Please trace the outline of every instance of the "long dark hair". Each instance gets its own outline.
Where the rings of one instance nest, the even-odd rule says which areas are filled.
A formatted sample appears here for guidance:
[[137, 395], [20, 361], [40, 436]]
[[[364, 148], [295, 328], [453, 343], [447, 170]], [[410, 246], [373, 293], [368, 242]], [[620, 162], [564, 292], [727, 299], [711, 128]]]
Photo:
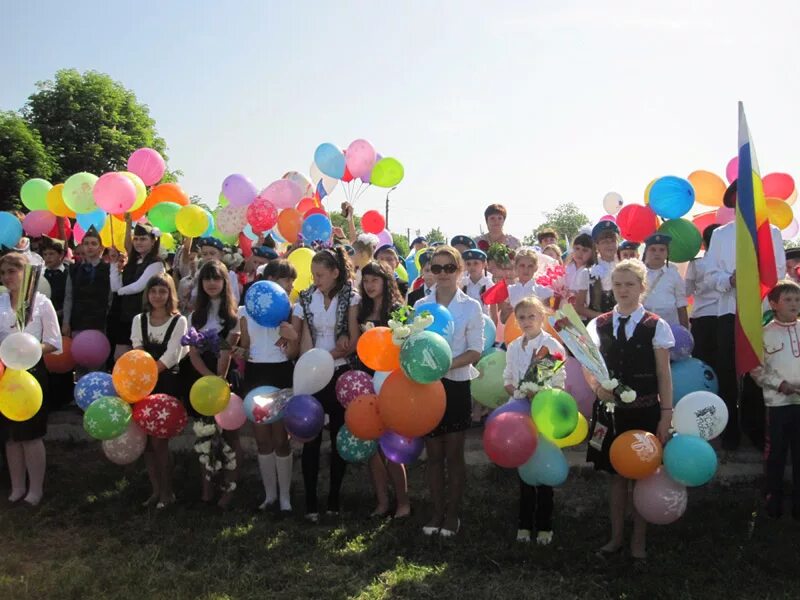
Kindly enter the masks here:
[[166, 287], [170, 293], [165, 308], [166, 312], [170, 315], [174, 315], [179, 314], [178, 307], [178, 300], [175, 285], [172, 277], [164, 273], [161, 273], [150, 278], [142, 294], [142, 298], [143, 312], [148, 313], [152, 312], [152, 306], [150, 305], [148, 296], [151, 289], [158, 286]]
[[202, 328], [208, 322], [211, 299], [203, 287], [203, 280], [220, 279], [224, 282], [220, 298], [220, 304], [218, 317], [224, 329], [229, 330], [234, 327], [237, 320], [237, 315], [235, 303], [230, 286], [228, 270], [221, 261], [215, 259], [204, 263], [198, 273], [197, 280], [197, 295], [195, 309], [191, 317], [191, 326], [197, 329]]
[[367, 295], [364, 289], [364, 276], [371, 276], [380, 277], [383, 281], [381, 304], [379, 311], [379, 321], [388, 322], [391, 312], [398, 306], [402, 305], [402, 297], [400, 293], [393, 273], [386, 262], [370, 261], [360, 270], [362, 275], [359, 292], [361, 297], [357, 318], [359, 323], [364, 324], [374, 309], [374, 300]]
[[[592, 237], [588, 234], [582, 233], [575, 237], [572, 243], [572, 247], [578, 245], [590, 249], [591, 251], [589, 258], [583, 267], [590, 267], [594, 265], [596, 261], [596, 249]], [[574, 261], [571, 251], [565, 266]]]
[[342, 246], [337, 246], [332, 249], [325, 248], [317, 252], [312, 259], [312, 264], [319, 264], [324, 266], [330, 270], [338, 269], [339, 273], [334, 286], [328, 294], [329, 298], [333, 298], [337, 295], [344, 285], [352, 279], [352, 266], [346, 251]]

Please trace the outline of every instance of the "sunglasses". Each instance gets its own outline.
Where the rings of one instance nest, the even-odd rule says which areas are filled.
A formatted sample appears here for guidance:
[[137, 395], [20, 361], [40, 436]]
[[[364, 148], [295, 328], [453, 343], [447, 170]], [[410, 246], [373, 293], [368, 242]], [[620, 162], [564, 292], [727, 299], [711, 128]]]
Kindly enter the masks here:
[[446, 265], [442, 265], [434, 264], [436, 265], [431, 265], [430, 269], [433, 274], [437, 275], [444, 271], [445, 273], [450, 274], [455, 273], [458, 269], [457, 265], [453, 263], [450, 263]]

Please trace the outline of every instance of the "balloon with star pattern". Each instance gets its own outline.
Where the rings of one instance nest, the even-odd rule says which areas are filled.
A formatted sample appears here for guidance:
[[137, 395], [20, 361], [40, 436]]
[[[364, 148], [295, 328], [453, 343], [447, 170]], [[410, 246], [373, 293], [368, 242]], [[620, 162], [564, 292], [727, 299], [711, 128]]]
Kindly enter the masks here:
[[175, 398], [166, 394], [153, 394], [134, 404], [133, 419], [148, 435], [162, 439], [167, 439], [177, 436], [186, 426], [188, 419], [186, 411], [182, 403]]
[[76, 384], [74, 390], [74, 396], [76, 404], [84, 411], [95, 401], [104, 396], [116, 396], [116, 391], [114, 387], [111, 374], [103, 372], [90, 372], [81, 377]]
[[94, 438], [100, 440], [107, 440], [112, 439], [120, 435], [126, 430], [131, 419], [131, 407], [118, 397], [104, 396], [93, 402], [85, 411], [83, 421], [85, 430]]
[[147, 434], [132, 420], [126, 429], [122, 434], [115, 438], [103, 441], [102, 446], [105, 456], [112, 462], [119, 465], [125, 465], [133, 463], [141, 456], [145, 449], [147, 438]]
[[375, 393], [372, 377], [366, 372], [354, 369], [343, 373], [336, 382], [335, 389], [336, 395], [339, 402], [345, 408], [356, 398], [363, 395]]
[[336, 438], [336, 447], [339, 454], [345, 461], [355, 463], [366, 462], [378, 450], [378, 443], [374, 440], [363, 440], [353, 435], [345, 424], [340, 428]]
[[112, 373], [112, 380], [119, 397], [130, 403], [135, 403], [146, 397], [154, 390], [158, 380], [158, 368], [155, 360], [148, 352], [141, 350], [131, 350], [122, 355], [114, 366]]

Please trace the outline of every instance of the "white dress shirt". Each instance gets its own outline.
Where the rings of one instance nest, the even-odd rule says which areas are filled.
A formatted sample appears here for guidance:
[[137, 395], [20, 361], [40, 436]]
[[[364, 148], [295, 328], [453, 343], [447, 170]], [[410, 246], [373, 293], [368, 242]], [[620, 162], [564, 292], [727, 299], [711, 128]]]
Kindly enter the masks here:
[[762, 387], [765, 405], [770, 407], [785, 406], [792, 404], [800, 404], [800, 395], [796, 394], [787, 395], [780, 393], [778, 389], [783, 381], [795, 386], [800, 386], [800, 338], [800, 329], [798, 322], [788, 323], [773, 320], [763, 328], [764, 364], [751, 371], [754, 380]]
[[718, 312], [719, 293], [714, 283], [708, 275], [709, 264], [707, 255], [689, 262], [685, 279], [685, 289], [687, 296], [694, 296], [694, 302], [692, 307], [691, 318], [697, 318], [711, 316], [716, 317]]
[[541, 300], [545, 301], [553, 296], [553, 292], [550, 288], [537, 284], [534, 277], [526, 283], [518, 282], [508, 286], [509, 301], [513, 309], [523, 298], [533, 296], [537, 297]]
[[[181, 344], [181, 338], [187, 333], [188, 327], [186, 316], [178, 315], [176, 324], [171, 337], [167, 342], [167, 348], [163, 355], [158, 359], [168, 370], [177, 365], [188, 353], [188, 347]], [[141, 321], [142, 315], [146, 314], [148, 329], [148, 337], [155, 343], [163, 342], [173, 318], [168, 319], [164, 324], [157, 326], [151, 325], [149, 313], [140, 313], [134, 317], [131, 329], [131, 340], [133, 349], [143, 347], [145, 341], [142, 336], [142, 328]]]
[[245, 306], [239, 306], [239, 317], [246, 320], [247, 331], [250, 342], [248, 353], [248, 362], [255, 363], [281, 363], [287, 361], [288, 359], [283, 348], [276, 345], [280, 337], [279, 327], [265, 327], [259, 324], [249, 315]]
[[[311, 338], [315, 340], [315, 347], [330, 352], [336, 349], [336, 317], [338, 302], [338, 295], [331, 299], [329, 306], [325, 310], [323, 293], [319, 290], [315, 289], [309, 306], [309, 310], [313, 316], [313, 322], [316, 334]], [[305, 320], [302, 304], [299, 301], [294, 305], [293, 315]], [[350, 299], [350, 307], [354, 306], [360, 303], [360, 295], [353, 290]], [[334, 361], [335, 367], [346, 365], [348, 361], [344, 358], [339, 358]]]
[[606, 261], [599, 259], [597, 263], [587, 268], [585, 267], [578, 272], [575, 277], [575, 291], [581, 291], [588, 290], [590, 286], [590, 277], [600, 279], [603, 291], [612, 291], [612, 285], [611, 275], [618, 261]]
[[658, 269], [647, 269], [647, 286], [645, 294], [642, 300], [645, 309], [656, 314], [670, 324], [679, 324], [678, 309], [688, 306], [684, 282], [677, 269], [674, 265], [666, 264]]
[[110, 272], [110, 280], [111, 290], [120, 296], [129, 295], [134, 295], [143, 292], [149, 280], [153, 277], [160, 274], [165, 273], [165, 268], [162, 262], [159, 260], [148, 265], [140, 277], [135, 281], [127, 285], [122, 286], [122, 273], [117, 269], [115, 265], [111, 265]]
[[[523, 348], [524, 335], [517, 338], [509, 344], [506, 356], [506, 365], [503, 376], [505, 385], [518, 386], [530, 367], [532, 359], [542, 346], [546, 346], [551, 353], [559, 353], [566, 358], [566, 354], [562, 345], [552, 336], [543, 330], [539, 335], [528, 341]], [[555, 372], [550, 382], [553, 387], [563, 388], [567, 371], [563, 365], [559, 370]]]
[[[653, 343], [654, 348], [668, 349], [673, 347], [675, 343], [674, 337], [671, 329], [667, 323], [660, 317], [657, 322]], [[644, 316], [645, 309], [641, 304], [639, 307], [631, 313], [630, 317], [625, 326], [626, 339], [630, 339], [637, 325]], [[597, 331], [596, 318], [589, 322], [587, 326], [587, 331], [590, 337], [599, 348], [600, 346], [600, 339]], [[612, 327], [613, 335], [616, 336], [620, 314], [616, 306], [613, 308], [613, 320]]]
[[[489, 307], [483, 303], [481, 291], [482, 287], [484, 292], [493, 286], [494, 284], [491, 274], [485, 274], [476, 282], [472, 281], [469, 275], [465, 274], [461, 282], [460, 287], [466, 287], [465, 293], [470, 297], [480, 303], [484, 314], [489, 314]], [[426, 288], [424, 294], [427, 296], [430, 292], [430, 290]]]
[[[34, 297], [32, 314], [30, 322], [24, 328], [24, 332], [31, 334], [42, 343], [48, 344], [54, 347], [56, 352], [62, 352], [62, 337], [55, 310], [50, 300], [42, 294], [37, 292]], [[19, 331], [15, 309], [11, 304], [9, 292], [0, 294], [0, 343], [9, 335]]]

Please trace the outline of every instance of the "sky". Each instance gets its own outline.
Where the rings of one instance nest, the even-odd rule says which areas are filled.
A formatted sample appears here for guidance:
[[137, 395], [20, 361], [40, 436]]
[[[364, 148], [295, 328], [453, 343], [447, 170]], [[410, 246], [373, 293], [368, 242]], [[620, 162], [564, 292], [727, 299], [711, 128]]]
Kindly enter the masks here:
[[[170, 168], [183, 171], [182, 186], [214, 207], [223, 179], [230, 173], [245, 173], [261, 188], [291, 169], [307, 173], [316, 147], [326, 141], [344, 148], [355, 138], [369, 139], [382, 155], [396, 157], [405, 166], [405, 179], [390, 196], [389, 229], [402, 233], [439, 227], [448, 235], [478, 233], [486, 205], [497, 201], [508, 208], [506, 231], [522, 237], [544, 220], [543, 213], [564, 202], [573, 202], [594, 220], [603, 214], [602, 199], [609, 190], [619, 192], [627, 202], [642, 202], [644, 189], [653, 178], [704, 169], [723, 175], [726, 163], [737, 152], [737, 101], [743, 100], [763, 174], [780, 170], [800, 177], [800, 47], [797, 43], [800, 3], [771, 1], [579, 1], [503, 2], [267, 1], [36, 1], [3, 0], [4, 35], [0, 39], [0, 110], [19, 110], [40, 80], [52, 79], [58, 69], [98, 70], [121, 82], [148, 106], [160, 134], [167, 142]], [[357, 201], [356, 212], [384, 208], [385, 190], [372, 188]], [[344, 199], [343, 190], [334, 190], [325, 205], [335, 210]]]

